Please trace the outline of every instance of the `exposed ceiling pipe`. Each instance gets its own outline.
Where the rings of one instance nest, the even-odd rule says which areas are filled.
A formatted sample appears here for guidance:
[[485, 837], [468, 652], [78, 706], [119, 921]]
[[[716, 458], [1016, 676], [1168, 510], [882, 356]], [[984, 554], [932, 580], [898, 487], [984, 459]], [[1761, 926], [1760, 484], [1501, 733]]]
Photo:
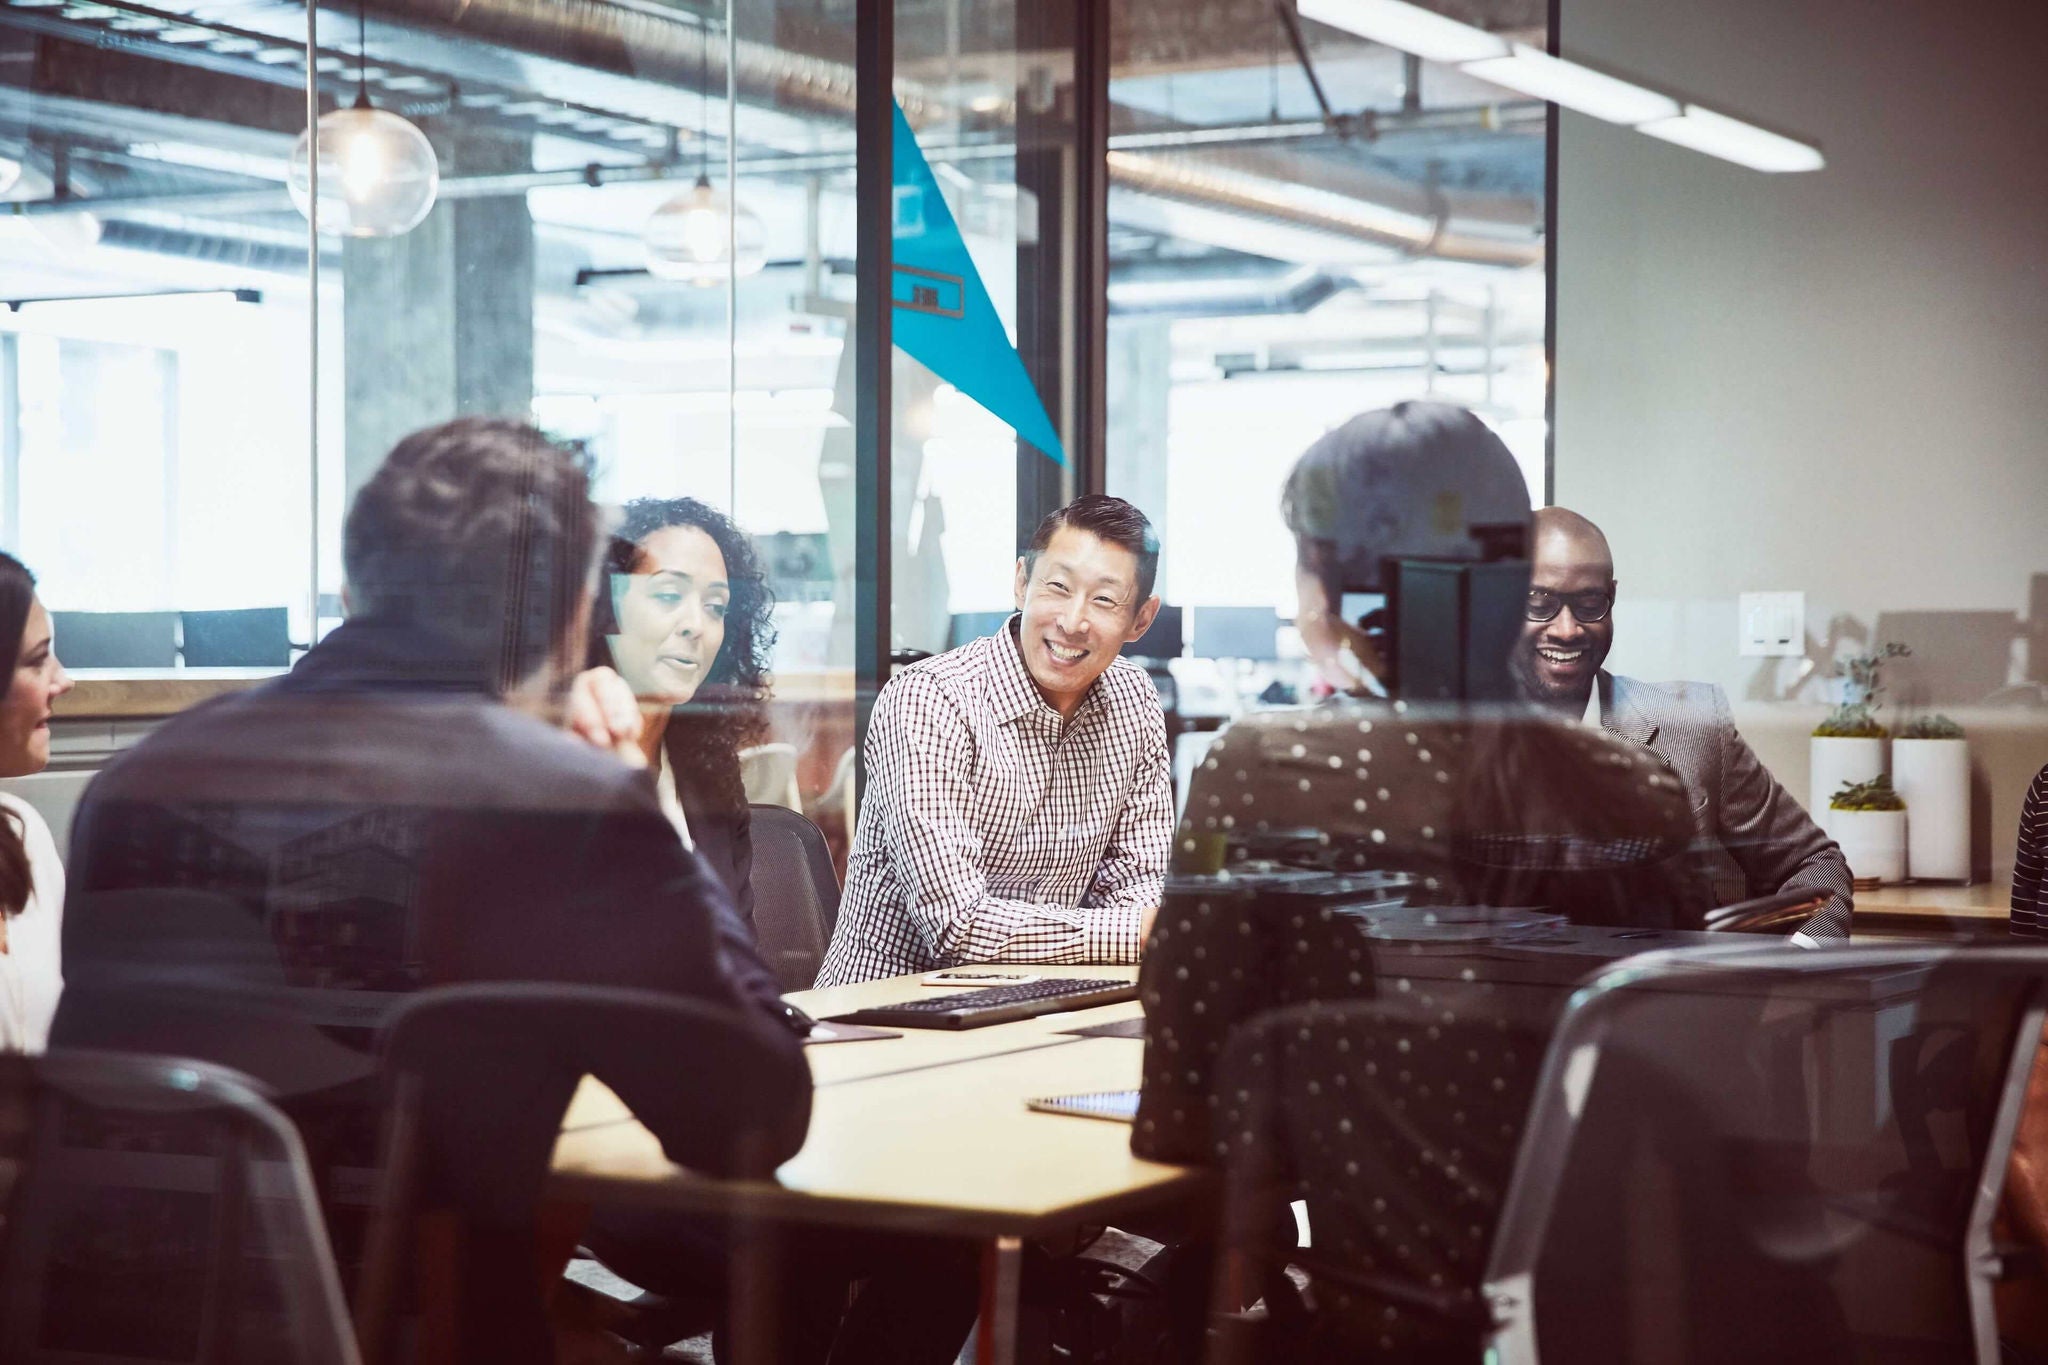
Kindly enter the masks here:
[[[362, 0], [372, 17], [406, 32], [372, 31], [371, 56], [403, 44], [404, 59], [500, 87], [515, 79], [544, 97], [615, 108], [622, 114], [692, 127], [700, 116], [694, 92], [708, 53], [724, 66], [724, 43], [675, 10], [634, 0]], [[1334, 173], [1328, 160], [1261, 165], [1261, 153], [1248, 150], [1220, 167], [1212, 158], [1112, 149], [1107, 170], [1112, 184], [1129, 193], [1255, 216], [1382, 250], [1500, 266], [1529, 266], [1542, 258], [1535, 207], [1524, 198], [1489, 204], [1483, 196], [1435, 195], [1392, 177], [1371, 177], [1390, 204], [1321, 189]], [[857, 94], [852, 65], [745, 39], [734, 44], [734, 83], [748, 110], [750, 137], [777, 113], [823, 115], [845, 126], [845, 138], [807, 125], [800, 151], [845, 153]], [[242, 3], [234, 7], [237, 26], [287, 36], [303, 21], [303, 8]], [[900, 82], [899, 99], [914, 128], [953, 111]], [[186, 13], [202, 24], [217, 7], [208, 0], [161, 0], [161, 9]], [[1494, 221], [1468, 223], [1475, 210]]]

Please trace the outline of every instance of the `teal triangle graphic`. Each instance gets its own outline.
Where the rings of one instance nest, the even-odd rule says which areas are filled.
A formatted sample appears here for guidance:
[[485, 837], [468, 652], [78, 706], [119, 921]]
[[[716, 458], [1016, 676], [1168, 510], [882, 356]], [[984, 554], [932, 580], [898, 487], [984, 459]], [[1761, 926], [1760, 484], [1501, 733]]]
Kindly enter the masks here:
[[1059, 437], [972, 261], [959, 230], [899, 105], [894, 105], [892, 333], [897, 346], [1015, 429], [1019, 437], [1064, 466], [1066, 459]]

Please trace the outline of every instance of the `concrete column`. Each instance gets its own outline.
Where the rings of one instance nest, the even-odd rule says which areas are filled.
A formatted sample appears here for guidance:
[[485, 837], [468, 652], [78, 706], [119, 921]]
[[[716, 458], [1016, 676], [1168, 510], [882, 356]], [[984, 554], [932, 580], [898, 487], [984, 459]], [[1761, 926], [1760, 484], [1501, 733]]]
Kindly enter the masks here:
[[1159, 319], [1110, 319], [1107, 331], [1106, 380], [1107, 408], [1105, 491], [1137, 505], [1151, 520], [1162, 541], [1161, 571], [1156, 591], [1169, 598], [1170, 567], [1175, 550], [1168, 533], [1168, 436], [1171, 348], [1170, 323]]
[[[393, 239], [346, 239], [343, 250], [344, 337], [347, 488], [351, 498], [399, 438], [417, 428], [461, 415], [527, 417], [533, 394], [534, 245], [532, 219], [522, 196], [508, 196], [439, 203], [420, 226]], [[483, 130], [438, 128], [423, 120], [445, 177], [532, 169], [530, 139]]]

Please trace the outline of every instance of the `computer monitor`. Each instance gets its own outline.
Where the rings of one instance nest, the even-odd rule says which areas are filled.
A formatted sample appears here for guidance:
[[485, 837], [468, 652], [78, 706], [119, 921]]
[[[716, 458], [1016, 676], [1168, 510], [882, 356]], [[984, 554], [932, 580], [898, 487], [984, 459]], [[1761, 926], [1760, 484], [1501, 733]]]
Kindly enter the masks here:
[[1175, 606], [1161, 605], [1151, 627], [1137, 640], [1124, 645], [1121, 652], [1126, 657], [1149, 659], [1171, 659], [1181, 657], [1185, 650], [1182, 616], [1182, 609]]
[[167, 611], [125, 612], [86, 612], [60, 611], [51, 614], [60, 659], [71, 668], [172, 668], [177, 662], [178, 613]]
[[1277, 659], [1278, 611], [1268, 607], [1195, 607], [1190, 610], [1192, 653], [1202, 658], [1271, 661]]
[[994, 634], [1014, 613], [1010, 611], [982, 611], [980, 612], [954, 613], [950, 617], [947, 648], [956, 648], [973, 640]]
[[186, 667], [285, 667], [291, 662], [287, 608], [281, 606], [232, 610], [190, 611], [182, 613], [183, 659]]

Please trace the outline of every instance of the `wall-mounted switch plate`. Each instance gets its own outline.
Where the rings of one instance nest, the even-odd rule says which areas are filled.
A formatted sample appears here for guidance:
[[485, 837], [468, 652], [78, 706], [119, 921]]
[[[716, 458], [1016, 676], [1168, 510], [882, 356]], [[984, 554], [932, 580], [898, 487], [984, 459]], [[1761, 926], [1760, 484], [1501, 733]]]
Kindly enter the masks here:
[[1762, 592], [1740, 594], [1738, 614], [1740, 656], [1775, 657], [1799, 656], [1805, 654], [1805, 608], [1803, 592]]

